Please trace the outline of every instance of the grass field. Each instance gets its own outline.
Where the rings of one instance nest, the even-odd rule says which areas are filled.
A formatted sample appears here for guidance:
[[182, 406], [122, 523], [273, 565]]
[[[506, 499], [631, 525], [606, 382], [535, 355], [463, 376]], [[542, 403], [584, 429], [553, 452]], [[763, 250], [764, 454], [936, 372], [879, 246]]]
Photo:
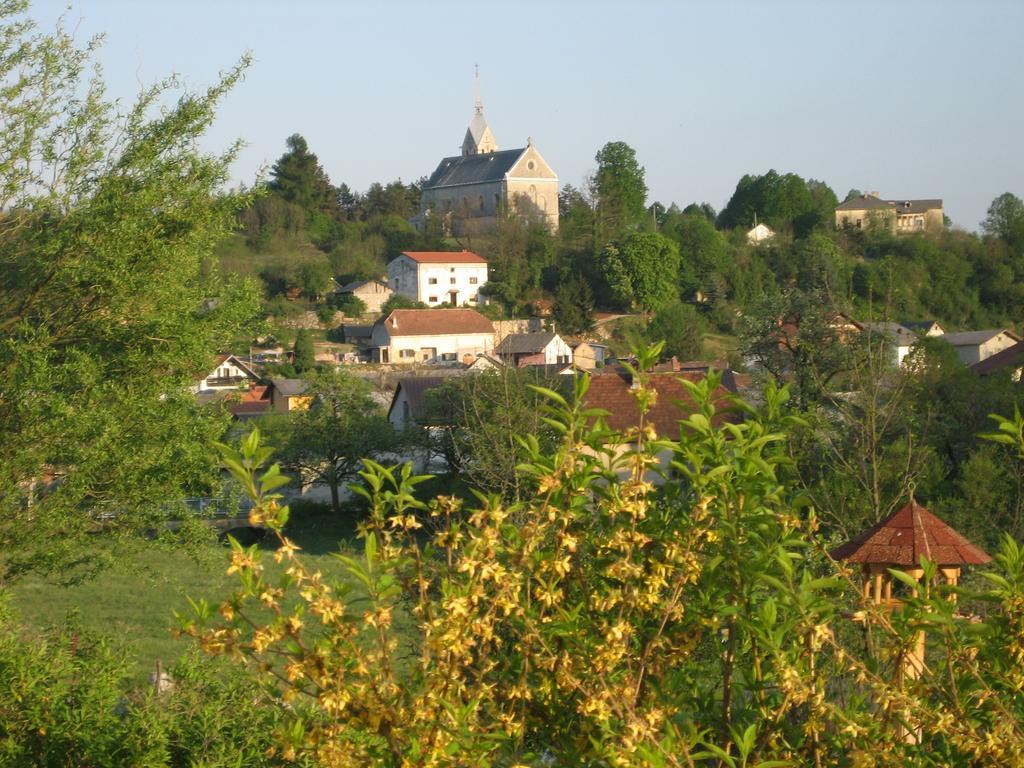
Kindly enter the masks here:
[[[226, 576], [229, 552], [227, 544], [210, 543], [193, 554], [154, 546], [142, 546], [130, 553], [116, 566], [81, 584], [64, 586], [38, 578], [26, 578], [12, 587], [12, 603], [26, 625], [39, 628], [63, 622], [71, 614], [84, 628], [109, 633], [125, 643], [137, 658], [136, 681], [146, 681], [159, 659], [169, 666], [187, 650], [192, 641], [187, 638], [175, 639], [170, 630], [175, 624], [173, 611], [190, 612], [188, 599], [206, 599], [215, 605], [234, 588], [237, 577]], [[329, 514], [314, 514], [299, 519], [289, 533], [303, 549], [307, 563], [330, 577], [341, 578], [341, 565], [330, 553], [339, 551], [339, 544], [345, 552], [361, 551], [361, 542], [355, 539], [353, 524]], [[264, 563], [268, 574], [274, 574], [278, 566], [269, 555], [272, 550], [269, 534], [261, 547], [265, 550]]]

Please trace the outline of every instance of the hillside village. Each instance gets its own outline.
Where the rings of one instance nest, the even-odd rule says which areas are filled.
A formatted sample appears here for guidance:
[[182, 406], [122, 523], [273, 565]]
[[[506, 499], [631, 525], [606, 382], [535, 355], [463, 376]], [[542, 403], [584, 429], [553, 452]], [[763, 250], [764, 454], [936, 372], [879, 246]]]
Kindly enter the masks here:
[[[806, 388], [804, 347], [813, 347], [838, 370], [812, 370], [813, 377], [840, 375], [816, 394], [851, 389], [852, 358], [874, 347], [884, 364], [874, 375], [923, 370], [923, 359], [945, 345], [971, 375], [1020, 378], [1024, 346], [1013, 322], [1000, 327], [950, 326], [950, 318], [896, 313], [939, 307], [901, 294], [875, 295], [878, 269], [895, 267], [894, 256], [881, 261], [872, 249], [928, 248], [961, 235], [949, 232], [941, 199], [903, 200], [852, 191], [841, 204], [822, 183], [774, 173], [742, 179], [730, 204], [716, 217], [710, 206], [652, 207], [653, 220], [637, 217], [649, 230], [590, 218], [591, 238], [623, 236], [579, 266], [572, 260], [586, 257], [550, 239], [575, 231], [588, 204], [571, 186], [558, 190], [558, 176], [530, 139], [525, 148], [501, 150], [485, 117], [478, 86], [474, 112], [458, 156], [442, 158], [434, 173], [415, 186], [391, 185], [409, 219], [388, 226], [409, 228], [406, 242], [432, 244], [430, 251], [384, 245], [376, 264], [343, 272], [353, 251], [344, 238], [329, 255], [336, 274], [316, 285], [305, 283], [301, 266], [277, 285], [264, 273], [272, 333], [220, 353], [214, 369], [193, 388], [201, 403], [221, 403], [235, 419], [246, 421], [318, 407], [304, 377], [318, 370], [336, 369], [363, 381], [397, 433], [417, 427], [435, 431], [443, 424], [427, 405], [448, 378], [516, 371], [561, 388], [584, 373], [593, 377], [592, 393], [613, 392], [604, 382], [628, 382], [636, 344], [666, 338], [662, 373], [699, 378], [713, 371], [727, 391], [754, 399], [768, 378]], [[324, 174], [299, 137], [274, 170], [296, 190], [270, 184], [270, 200], [330, 195]], [[629, 180], [642, 186], [643, 173], [622, 143], [607, 146], [597, 158], [608, 162], [608, 195], [623, 207]], [[777, 271], [761, 298], [732, 273], [728, 254], [754, 261], [742, 270], [788, 258], [803, 264]], [[559, 269], [531, 267], [530, 238], [567, 252], [570, 260]], [[587, 403], [607, 411], [614, 424], [633, 412], [629, 401], [595, 393]], [[844, 243], [870, 254], [845, 267], [837, 249]], [[667, 436], [687, 414], [684, 407], [673, 418], [660, 417], [656, 427]], [[524, 268], [535, 271], [532, 284], [512, 284]], [[975, 319], [1009, 317], [990, 308], [973, 314]], [[786, 206], [805, 205], [805, 212], [781, 213]], [[728, 238], [718, 233], [731, 223], [739, 224]], [[301, 483], [303, 493], [316, 493], [314, 484]], [[426, 458], [424, 466], [453, 471]], [[678, 289], [666, 276], [679, 270]], [[490, 258], [469, 248], [475, 241]], [[593, 182], [599, 195], [600, 169]]]
[[[540, 133], [511, 139], [486, 118], [478, 74], [468, 125], [440, 109], [446, 55], [461, 61], [470, 49], [450, 15], [374, 4], [253, 4], [241, 14], [207, 3], [200, 22], [168, 4], [121, 4], [116, 18], [144, 18], [191, 65], [209, 36], [272, 35], [272, 58], [247, 55], [199, 89], [190, 70], [142, 89], [134, 105], [106, 95], [99, 43], [62, 16], [50, 32], [32, 22], [27, 0], [0, 2], [0, 410], [0, 767], [439, 768], [451, 766], [689, 768], [796, 766], [867, 768], [1024, 766], [1024, 200], [1008, 190], [995, 197], [974, 232], [954, 209], [1004, 188], [995, 163], [1014, 171], [1012, 148], [959, 144], [955, 110], [893, 87], [884, 130], [863, 130], [873, 100], [850, 101], [834, 82], [793, 76], [853, 51], [861, 80], [897, 72], [877, 25], [843, 9], [745, 5], [741, 25], [727, 4], [600, 4], [527, 19], [486, 6], [458, 9], [488, 52], [515, 72], [516, 94]], [[885, 10], [913, 66], [956, 89], [947, 61], [979, 91], [998, 85], [1001, 124], [1013, 125], [1012, 66], [993, 67], [971, 37], [1014, 54], [1015, 6], [997, 28], [984, 2], [967, 10], [909, 5], [930, 18], [922, 36], [900, 3]], [[283, 75], [246, 118], [253, 131], [293, 120], [330, 148], [404, 176], [357, 189], [329, 174], [302, 133], [286, 137], [284, 153], [253, 183], [229, 183], [246, 147], [205, 148], [234, 91], [265, 62]], [[900, 189], [835, 191], [826, 180], [764, 166], [784, 156], [840, 177], [852, 167]], [[740, 178], [720, 211], [704, 199], [659, 202], [648, 188], [730, 190], [697, 170], [704, 161], [719, 177]], [[672, 71], [688, 86], [684, 117], [665, 96]], [[717, 102], [700, 94], [694, 72], [713, 71]], [[771, 88], [750, 88], [751, 61], [775, 78]], [[561, 176], [576, 151], [594, 159], [592, 169]], [[940, 116], [951, 131], [909, 131]], [[505, 55], [531, 45], [545, 56]]]

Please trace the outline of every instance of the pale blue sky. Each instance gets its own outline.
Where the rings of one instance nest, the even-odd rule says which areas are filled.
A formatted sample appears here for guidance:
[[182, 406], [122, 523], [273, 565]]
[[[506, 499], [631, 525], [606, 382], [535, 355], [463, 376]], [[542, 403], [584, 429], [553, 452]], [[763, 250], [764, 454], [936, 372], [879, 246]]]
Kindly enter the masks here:
[[[578, 185], [594, 167], [594, 155], [607, 140], [627, 141], [646, 168], [651, 201], [724, 205], [742, 174], [777, 170], [825, 180], [841, 198], [850, 187], [880, 191], [883, 197], [941, 197], [954, 223], [974, 230], [992, 199], [1007, 190], [1024, 197], [1024, 0], [809, 2], [547, 2], [365, 1], [291, 0], [75, 0], [67, 18], [82, 38], [101, 31], [108, 35], [100, 56], [112, 94], [130, 98], [140, 86], [175, 71], [194, 87], [204, 86], [248, 49], [256, 59], [245, 81], [225, 102], [207, 145], [218, 148], [239, 137], [247, 142], [234, 176], [247, 182], [282, 153], [287, 135], [302, 133], [332, 179], [362, 191], [373, 181], [412, 180], [431, 173], [443, 155], [456, 154], [473, 110], [473, 65], [479, 62], [486, 116], [502, 149], [524, 146], [529, 135], [564, 183]], [[35, 0], [32, 14], [47, 27], [66, 8], [65, 0]]]

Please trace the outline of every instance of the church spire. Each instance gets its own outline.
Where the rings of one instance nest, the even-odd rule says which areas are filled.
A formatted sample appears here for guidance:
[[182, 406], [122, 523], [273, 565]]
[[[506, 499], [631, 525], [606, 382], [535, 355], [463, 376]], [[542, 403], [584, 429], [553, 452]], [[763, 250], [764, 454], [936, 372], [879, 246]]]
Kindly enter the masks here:
[[477, 63], [475, 66], [475, 114], [483, 116], [483, 108], [481, 96], [479, 72], [479, 66]]
[[462, 146], [462, 152], [463, 156], [491, 153], [498, 150], [498, 146], [483, 114], [483, 108], [480, 90], [479, 65], [475, 65], [475, 91], [474, 116], [467, 130]]

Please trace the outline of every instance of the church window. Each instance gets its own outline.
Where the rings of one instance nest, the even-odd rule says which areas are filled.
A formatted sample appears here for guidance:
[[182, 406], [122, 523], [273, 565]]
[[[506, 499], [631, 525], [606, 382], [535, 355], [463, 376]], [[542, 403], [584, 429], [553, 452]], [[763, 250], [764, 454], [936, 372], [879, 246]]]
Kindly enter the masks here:
[[500, 197], [499, 193], [494, 195], [494, 200], [495, 210], [498, 210], [500, 207]]
[[538, 205], [542, 211], [547, 212], [547, 202], [545, 196], [540, 196], [538, 199]]
[[531, 171], [535, 170], [536, 164], [535, 166], [535, 161], [531, 160], [527, 162], [527, 169]]
[[479, 209], [481, 212], [484, 211], [484, 200], [483, 195], [479, 196]]

